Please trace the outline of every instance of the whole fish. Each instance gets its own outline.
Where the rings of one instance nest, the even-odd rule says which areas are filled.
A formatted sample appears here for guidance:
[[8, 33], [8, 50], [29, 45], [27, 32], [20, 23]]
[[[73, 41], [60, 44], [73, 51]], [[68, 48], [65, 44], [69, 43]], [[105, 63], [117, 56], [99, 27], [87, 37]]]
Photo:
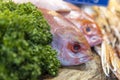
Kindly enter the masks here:
[[[53, 40], [51, 46], [52, 44], [53, 49], [54, 49], [58, 52], [57, 56], [63, 66], [77, 65], [88, 62], [88, 61], [92, 59], [92, 53], [89, 45], [85, 37], [84, 36], [75, 25], [68, 20], [64, 17], [56, 12], [52, 10], [49, 10], [39, 7], [39, 9], [43, 14], [43, 15], [47, 21], [51, 28], [51, 32], [53, 36]], [[21, 3], [30, 2], [28, 1], [32, 2], [33, 4], [37, 4], [37, 0], [30, 0], [26, 1], [28, 0], [12, 0], [16, 3]], [[39, 0], [41, 1], [43, 0]], [[64, 9], [63, 10], [64, 12]]]
[[102, 41], [102, 34], [99, 27], [98, 26], [93, 19], [93, 18], [86, 14], [84, 11], [80, 10], [80, 8], [75, 6], [75, 5], [65, 2], [62, 0], [49, 0], [51, 1], [45, 0], [23, 0], [25, 1], [17, 0], [13, 0], [17, 3], [19, 3], [28, 2], [28, 1], [32, 3], [39, 8], [43, 8], [51, 10], [53, 10], [59, 13], [65, 17], [70, 21], [77, 27], [78, 27], [81, 32], [83, 33], [87, 40], [90, 45], [90, 46], [94, 46], [100, 44]]
[[57, 50], [58, 54], [58, 56], [57, 54], [59, 61], [60, 59], [61, 64], [65, 66], [74, 65], [78, 65], [86, 62], [92, 59], [92, 55], [89, 44], [88, 43], [83, 34], [75, 27], [74, 26], [74, 25], [62, 16], [57, 13], [54, 11], [52, 11], [40, 8], [41, 11], [51, 27], [51, 32], [53, 35], [52, 47], [56, 50]]

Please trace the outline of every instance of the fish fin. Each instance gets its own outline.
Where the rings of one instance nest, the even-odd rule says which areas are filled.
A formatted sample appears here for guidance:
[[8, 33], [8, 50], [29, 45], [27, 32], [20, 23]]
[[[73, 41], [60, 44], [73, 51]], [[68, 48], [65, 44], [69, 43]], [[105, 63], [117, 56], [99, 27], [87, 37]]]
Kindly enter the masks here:
[[111, 46], [107, 46], [109, 47], [110, 57], [110, 63], [111, 61], [110, 67], [111, 71], [115, 74], [118, 79], [120, 80], [120, 60], [117, 54], [116, 52], [115, 54], [115, 52]]
[[104, 40], [101, 46], [102, 50], [101, 48], [101, 58], [102, 66], [103, 70], [107, 77], [108, 75], [109, 77], [110, 69], [109, 63], [110, 63], [109, 53], [108, 49], [107, 44]]

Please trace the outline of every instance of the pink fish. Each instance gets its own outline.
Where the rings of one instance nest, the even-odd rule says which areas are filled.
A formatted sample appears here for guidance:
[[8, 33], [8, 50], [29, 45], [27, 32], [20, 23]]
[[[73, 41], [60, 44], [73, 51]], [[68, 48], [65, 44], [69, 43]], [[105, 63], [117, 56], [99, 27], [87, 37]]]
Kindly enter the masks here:
[[87, 40], [90, 46], [94, 46], [100, 44], [102, 41], [102, 34], [99, 27], [92, 18], [93, 17], [91, 17], [84, 12], [85, 11], [80, 10], [80, 8], [75, 6], [75, 5], [65, 2], [62, 0], [49, 0], [51, 1], [45, 0], [23, 0], [25, 1], [17, 0], [13, 0], [18, 3], [24, 2], [28, 2], [29, 1], [39, 8], [43, 8], [51, 10], [53, 10], [59, 13], [69, 20], [70, 21], [77, 27], [78, 27], [81, 32], [83, 33]]
[[42, 9], [40, 8], [41, 11], [51, 27], [51, 32], [53, 35], [52, 47], [56, 50], [57, 50], [58, 54], [58, 56], [57, 54], [59, 61], [60, 59], [61, 64], [65, 66], [73, 65], [77, 65], [87, 62], [92, 59], [92, 55], [89, 44], [88, 43], [83, 34], [75, 27], [74, 26], [74, 25], [62, 16], [57, 13], [53, 11]]
[[[92, 59], [92, 53], [89, 45], [86, 39], [82, 33], [80, 31], [73, 23], [68, 20], [63, 16], [54, 11], [48, 10], [43, 8], [39, 8], [40, 10], [43, 14], [43, 15], [46, 19], [51, 28], [51, 32], [53, 36], [52, 47], [58, 52], [57, 56], [63, 66], [77, 65], [88, 62], [88, 61]], [[23, 3], [26, 1], [22, 0], [17, 0], [17, 3]], [[33, 1], [35, 3], [33, 0], [29, 0], [32, 2]], [[43, 0], [39, 0], [41, 1]], [[64, 12], [64, 9], [63, 10]]]
[[80, 31], [84, 34], [87, 40], [90, 45], [90, 46], [94, 46], [100, 44], [102, 41], [102, 35], [101, 31], [99, 27], [96, 23], [91, 16], [87, 15], [84, 11], [80, 10], [80, 8], [76, 7], [76, 6], [69, 3], [63, 2], [65, 3], [63, 4], [67, 3], [65, 4], [68, 5], [71, 9], [71, 11], [70, 12], [60, 11], [58, 9], [57, 13], [58, 12], [68, 19], [70, 21], [77, 27], [78, 27]]

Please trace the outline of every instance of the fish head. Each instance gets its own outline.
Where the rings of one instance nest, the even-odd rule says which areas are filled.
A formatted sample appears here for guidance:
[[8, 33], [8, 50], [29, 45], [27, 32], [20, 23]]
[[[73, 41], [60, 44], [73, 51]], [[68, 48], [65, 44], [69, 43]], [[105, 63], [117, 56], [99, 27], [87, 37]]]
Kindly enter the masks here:
[[39, 8], [43, 14], [44, 16], [51, 28], [51, 32], [53, 36], [52, 43], [51, 43], [53, 50], [54, 48], [57, 52], [57, 57], [60, 61], [63, 66], [77, 65], [88, 62], [89, 61], [92, 59], [93, 55], [91, 51], [90, 46], [87, 41], [85, 37], [79, 29], [80, 28], [75, 27], [71, 22], [61, 15], [57, 13], [54, 11], [47, 10], [42, 8]]
[[85, 36], [87, 40], [91, 47], [92, 46], [93, 48], [93, 46], [98, 45], [102, 43], [102, 35], [101, 31], [99, 27], [94, 21], [86, 20], [82, 20], [81, 23], [81, 27], [80, 27], [82, 32]]
[[74, 10], [70, 12], [65, 13], [67, 12], [61, 12], [60, 14], [64, 16], [65, 17], [70, 21], [78, 28], [79, 28], [79, 30], [83, 33], [87, 40], [90, 46], [92, 46], [92, 47], [101, 43], [102, 41], [102, 35], [101, 31], [99, 27], [96, 23], [92, 18], [92, 17], [88, 15], [82, 11], [78, 10], [80, 11], [74, 11]]
[[76, 30], [73, 28], [68, 27], [66, 28], [60, 29], [56, 30], [56, 31], [53, 36], [52, 48], [53, 47], [56, 51], [57, 49], [58, 55], [59, 56], [57, 56], [63, 66], [78, 65], [84, 63], [85, 63], [91, 60], [93, 56], [92, 57], [92, 53], [89, 45], [87, 41], [83, 35], [83, 33], [82, 35], [78, 29]]

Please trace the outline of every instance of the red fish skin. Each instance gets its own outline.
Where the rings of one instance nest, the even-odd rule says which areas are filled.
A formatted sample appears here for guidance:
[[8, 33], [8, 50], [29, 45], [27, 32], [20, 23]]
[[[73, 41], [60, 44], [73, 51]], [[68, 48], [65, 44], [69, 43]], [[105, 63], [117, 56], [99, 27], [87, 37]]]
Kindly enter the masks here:
[[72, 11], [70, 12], [58, 12], [61, 14], [74, 24], [75, 26], [79, 28], [79, 29], [85, 36], [87, 40], [90, 45], [91, 47], [92, 45], [92, 47], [102, 43], [102, 35], [101, 31], [99, 27], [91, 17], [87, 16], [83, 13], [81, 12], [81, 14], [79, 14], [80, 12], [76, 11]]
[[72, 4], [65, 2], [63, 3], [65, 4], [71, 8], [71, 11], [67, 12], [61, 11], [62, 10], [58, 10], [56, 11], [65, 17], [70, 21], [77, 27], [78, 27], [80, 31], [84, 34], [87, 40], [91, 47], [92, 45], [92, 47], [98, 45], [102, 43], [102, 36], [103, 38], [102, 33], [99, 26], [97, 24], [92, 17], [85, 13], [84, 11], [80, 10], [80, 8]]
[[[76, 28], [78, 27], [74, 27], [74, 25], [65, 18], [54, 11], [52, 11], [45, 9], [39, 8], [48, 22], [51, 27], [51, 32], [53, 35], [52, 47], [56, 50], [57, 50], [58, 54], [57, 56], [63, 66], [77, 65], [88, 62], [89, 61], [92, 59], [92, 55], [90, 47], [86, 39], [82, 33]], [[74, 50], [74, 46], [76, 46], [73, 44], [77, 44], [75, 45], [78, 46], [77, 49]]]

